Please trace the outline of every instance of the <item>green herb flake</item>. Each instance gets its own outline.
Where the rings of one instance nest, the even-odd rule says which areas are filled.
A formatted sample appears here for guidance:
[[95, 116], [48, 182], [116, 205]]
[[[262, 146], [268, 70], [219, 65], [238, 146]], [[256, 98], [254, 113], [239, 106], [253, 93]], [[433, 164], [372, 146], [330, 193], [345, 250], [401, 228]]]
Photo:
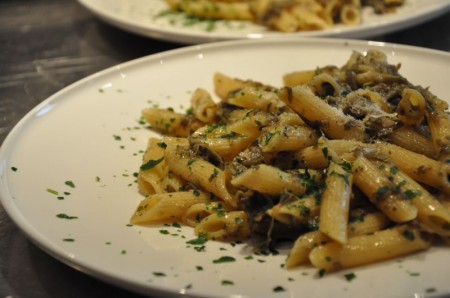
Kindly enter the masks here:
[[161, 272], [153, 272], [153, 275], [156, 276], [160, 277], [164, 277], [167, 275], [165, 273]]
[[156, 160], [150, 160], [144, 164], [142, 165], [141, 165], [140, 169], [144, 171], [147, 170], [149, 170], [153, 168], [163, 161], [164, 157], [161, 158]]
[[159, 230], [160, 233], [164, 235], [166, 235], [170, 234], [168, 230]]
[[17, 167], [12, 166], [10, 169], [15, 172], [18, 170]]
[[408, 274], [411, 276], [420, 276], [420, 273], [418, 272], [409, 272], [408, 270]]
[[351, 273], [345, 274], [344, 276], [346, 280], [350, 282], [356, 278], [356, 276], [353, 272]]
[[78, 217], [76, 216], [70, 216], [66, 214], [62, 213], [60, 213], [55, 216], [58, 218], [71, 220], [74, 219], [78, 219]]
[[375, 199], [379, 200], [383, 198], [389, 191], [390, 190], [389, 187], [385, 186], [383, 187], [381, 187], [375, 192], [374, 197], [375, 195]]
[[58, 195], [59, 193], [59, 192], [53, 189], [49, 188], [47, 188], [46, 191], [54, 195]]
[[117, 135], [113, 135], [114, 140], [119, 141], [122, 139], [121, 136]]
[[221, 285], [234, 285], [234, 282], [229, 280], [222, 280], [221, 283]]
[[409, 230], [405, 230], [402, 234], [406, 239], [410, 241], [414, 241], [415, 240], [415, 236], [413, 232]]
[[64, 238], [63, 241], [68, 242], [73, 242], [76, 240], [72, 238]]
[[201, 266], [196, 266], [196, 270], [199, 271], [203, 271], [203, 267]]
[[273, 136], [277, 133], [275, 132], [276, 133], [268, 132], [265, 135], [265, 145], [268, 145]]
[[281, 286], [277, 286], [273, 288], [273, 292], [284, 292], [285, 290], [285, 288]]
[[163, 142], [159, 142], [161, 143], [157, 143], [157, 146], [163, 149], [167, 148], [167, 144]]
[[65, 181], [65, 185], [66, 185], [72, 188], [75, 188], [75, 184], [71, 181]]
[[215, 260], [213, 260], [213, 263], [216, 264], [231, 262], [233, 262], [237, 260], [233, 257], [229, 256], [223, 256]]
[[325, 269], [320, 269], [318, 273], [318, 275], [321, 279], [325, 274], [326, 273]]
[[198, 237], [198, 238], [190, 240], [186, 242], [187, 244], [196, 245], [202, 245], [206, 243], [207, 239], [207, 235], [205, 233], [201, 233]]
[[404, 193], [407, 199], [413, 199], [417, 197], [422, 195], [421, 191], [417, 190], [413, 190], [409, 189], [404, 192]]

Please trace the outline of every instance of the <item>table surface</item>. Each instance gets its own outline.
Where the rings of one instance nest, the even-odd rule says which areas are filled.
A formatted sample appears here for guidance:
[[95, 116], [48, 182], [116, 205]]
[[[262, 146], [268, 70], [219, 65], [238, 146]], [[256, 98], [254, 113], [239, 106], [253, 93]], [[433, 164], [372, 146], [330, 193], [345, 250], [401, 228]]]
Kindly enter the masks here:
[[[84, 77], [114, 65], [140, 57], [184, 46], [180, 44], [166, 42], [142, 37], [125, 32], [110, 26], [97, 19], [77, 2], [73, 0], [1, 0], [0, 8], [0, 145], [14, 125], [32, 108], [55, 92]], [[138, 295], [102, 282], [65, 265], [51, 257], [28, 240], [18, 229], [0, 205], [0, 297], [31, 297], [35, 298], [54, 297], [143, 297]], [[390, 42], [450, 51], [450, 12], [435, 19], [403, 31], [371, 38], [371, 40]]]

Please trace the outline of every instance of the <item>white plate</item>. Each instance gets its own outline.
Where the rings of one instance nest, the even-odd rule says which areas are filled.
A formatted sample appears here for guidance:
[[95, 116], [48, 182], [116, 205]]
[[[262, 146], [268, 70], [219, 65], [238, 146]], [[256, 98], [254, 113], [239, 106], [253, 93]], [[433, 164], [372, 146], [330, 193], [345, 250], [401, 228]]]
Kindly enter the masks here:
[[[314, 69], [318, 66], [344, 64], [353, 50], [364, 51], [371, 48], [383, 50], [387, 55], [390, 63], [402, 63], [401, 73], [413, 83], [431, 87], [431, 91], [444, 99], [449, 93], [448, 78], [450, 66], [450, 53], [389, 44], [335, 39], [281, 39], [276, 41], [263, 40], [233, 41], [188, 47], [147, 57], [117, 66], [89, 77], [59, 92], [40, 104], [21, 120], [8, 136], [0, 150], [0, 196], [6, 211], [25, 234], [48, 253], [65, 263], [100, 279], [137, 292], [161, 296], [165, 294], [186, 293], [192, 296], [215, 297], [303, 297], [326, 296], [331, 293], [336, 297], [410, 297], [429, 293], [450, 294], [449, 267], [445, 265], [450, 259], [449, 249], [437, 248], [405, 258], [327, 275], [317, 279], [316, 270], [303, 267], [289, 272], [281, 268], [286, 252], [276, 256], [253, 256], [253, 260], [246, 260], [251, 250], [245, 244], [233, 245], [209, 241], [204, 252], [198, 252], [185, 242], [195, 237], [191, 228], [127, 226], [129, 218], [142, 198], [138, 193], [133, 174], [138, 170], [147, 139], [152, 133], [138, 122], [141, 110], [149, 106], [172, 107], [182, 112], [189, 106], [190, 93], [197, 87], [202, 87], [212, 92], [212, 76], [215, 71], [242, 78], [248, 78], [280, 86], [283, 73], [301, 69]], [[212, 262], [222, 256], [234, 256], [237, 262], [220, 264]], [[344, 276], [353, 271], [357, 277], [349, 283]], [[57, 218], [57, 214], [79, 217], [75, 219]], [[273, 292], [277, 286], [283, 287], [286, 292]], [[232, 281], [235, 285], [221, 285], [224, 280]], [[65, 181], [72, 181], [76, 187], [68, 186]], [[167, 230], [171, 235], [163, 235], [160, 230]]]
[[299, 37], [319, 37], [327, 36], [353, 38], [366, 38], [395, 31], [416, 25], [429, 20], [445, 13], [450, 9], [450, 0], [407, 0], [405, 5], [392, 14], [382, 15], [376, 15], [369, 7], [363, 11], [363, 21], [361, 25], [353, 27], [339, 26], [326, 31], [316, 31], [292, 33], [290, 34], [270, 31], [263, 27], [247, 22], [235, 21], [231, 22], [217, 21], [212, 31], [209, 22], [197, 22], [186, 24], [186, 18], [182, 16], [168, 16], [160, 17], [161, 13], [167, 11], [168, 7], [163, 0], [80, 0], [78, 1], [100, 18], [113, 25], [128, 31], [149, 37], [188, 44], [192, 44], [233, 39], [253, 39], [288, 36]]

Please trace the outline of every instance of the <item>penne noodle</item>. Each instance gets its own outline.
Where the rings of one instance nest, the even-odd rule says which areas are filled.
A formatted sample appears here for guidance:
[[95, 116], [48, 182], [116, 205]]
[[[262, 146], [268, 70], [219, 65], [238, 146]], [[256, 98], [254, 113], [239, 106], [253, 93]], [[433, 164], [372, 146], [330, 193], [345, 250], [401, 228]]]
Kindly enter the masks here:
[[386, 260], [401, 256], [407, 255], [411, 253], [427, 249], [431, 245], [419, 234], [421, 233], [417, 230], [404, 225], [372, 233], [374, 234], [351, 237], [346, 244], [342, 244], [335, 242], [331, 242], [313, 248], [308, 258], [314, 266], [328, 272], [372, 263]]

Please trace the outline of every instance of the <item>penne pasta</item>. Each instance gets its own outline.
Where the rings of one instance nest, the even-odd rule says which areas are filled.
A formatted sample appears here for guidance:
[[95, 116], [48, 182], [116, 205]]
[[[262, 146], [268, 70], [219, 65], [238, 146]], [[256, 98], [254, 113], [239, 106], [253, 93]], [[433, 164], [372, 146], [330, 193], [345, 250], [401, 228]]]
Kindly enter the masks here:
[[[436, 241], [448, 244], [450, 237], [450, 165], [448, 161], [450, 149], [448, 105], [423, 88], [412, 84], [399, 73], [399, 65], [388, 65], [386, 54], [369, 49], [365, 54], [354, 52], [342, 67], [330, 65], [311, 70], [290, 72], [283, 77], [284, 87], [278, 88], [256, 81], [230, 77], [217, 71], [213, 78], [214, 95], [199, 86], [190, 97], [192, 114], [180, 114], [171, 109], [143, 109], [144, 118], [154, 130], [166, 134], [159, 138], [151, 137], [148, 141], [137, 178], [138, 189], [145, 197], [130, 218], [131, 223], [144, 225], [177, 222], [193, 227], [195, 234], [205, 240], [244, 241], [257, 235], [264, 238], [257, 251], [263, 253], [287, 238], [294, 240], [285, 261], [286, 269], [312, 265], [324, 273], [382, 261], [427, 249]], [[294, 30], [328, 24], [335, 21], [346, 22], [358, 17], [361, 3], [357, 0], [334, 0], [319, 3], [312, 0], [300, 0], [280, 6], [280, 1], [246, 2], [259, 17], [267, 17], [267, 24], [285, 30]], [[237, 4], [240, 0], [216, 0], [223, 5]], [[171, 0], [178, 9], [184, 0]], [[268, 8], [278, 10], [267, 16]]]

